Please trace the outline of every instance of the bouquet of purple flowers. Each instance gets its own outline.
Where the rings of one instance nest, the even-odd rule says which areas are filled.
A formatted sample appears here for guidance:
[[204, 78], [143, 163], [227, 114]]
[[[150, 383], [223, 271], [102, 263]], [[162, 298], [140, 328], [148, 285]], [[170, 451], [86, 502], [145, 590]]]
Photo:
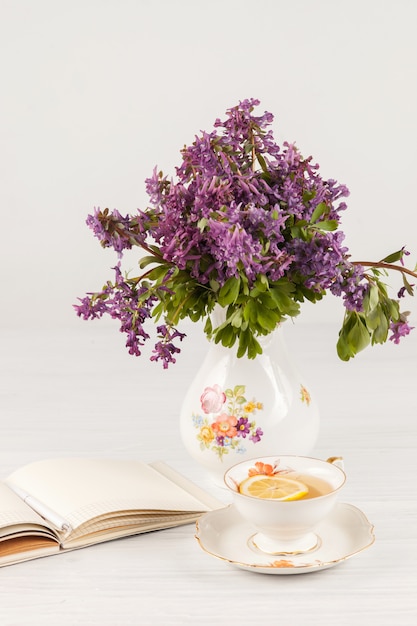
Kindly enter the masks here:
[[[106, 314], [120, 321], [120, 330], [127, 335], [126, 345], [131, 354], [139, 355], [148, 335], [149, 322], [156, 322], [157, 341], [150, 360], [161, 360], [165, 368], [174, 361], [184, 334], [177, 328], [181, 319], [203, 320], [207, 337], [229, 348], [237, 346], [237, 355], [253, 358], [262, 351], [257, 337], [271, 333], [281, 321], [298, 315], [302, 301], [316, 302], [329, 292], [344, 299], [345, 313], [337, 343], [340, 359], [348, 360], [369, 344], [383, 343], [389, 338], [396, 342], [412, 330], [407, 321], [408, 313], [400, 311], [400, 300], [406, 293], [413, 295], [414, 287], [407, 276], [417, 277], [416, 271], [404, 267], [405, 248], [377, 262], [356, 262], [351, 260], [340, 226], [341, 214], [346, 208], [347, 187], [332, 180], [323, 180], [311, 157], [304, 158], [293, 144], [277, 145], [270, 127], [274, 117], [269, 112], [256, 116], [253, 112], [259, 101], [251, 98], [228, 110], [225, 121], [216, 120], [212, 132], [204, 132], [182, 151], [182, 162], [176, 170], [176, 179], [172, 181], [156, 170], [145, 183], [151, 206], [134, 214], [123, 216], [116, 210], [97, 210], [86, 220], [103, 247], [112, 247], [118, 254], [114, 280], [108, 282], [101, 291], [90, 293], [75, 306], [78, 315], [86, 319], [98, 318]], [[121, 264], [123, 250], [140, 247], [139, 276], [123, 275]], [[401, 272], [403, 285], [393, 299], [382, 277], [392, 270]], [[216, 305], [224, 309], [224, 322], [214, 328], [210, 315]]]

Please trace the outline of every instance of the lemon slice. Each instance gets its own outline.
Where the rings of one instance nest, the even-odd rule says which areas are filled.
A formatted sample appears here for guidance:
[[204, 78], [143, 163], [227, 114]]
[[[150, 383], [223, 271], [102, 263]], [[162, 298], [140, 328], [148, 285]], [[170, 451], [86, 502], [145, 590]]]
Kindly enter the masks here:
[[299, 481], [285, 477], [279, 476], [270, 476], [254, 475], [242, 481], [239, 486], [240, 493], [250, 496], [266, 499], [270, 499], [284, 501], [289, 501], [301, 499], [308, 494], [308, 487], [303, 483]]

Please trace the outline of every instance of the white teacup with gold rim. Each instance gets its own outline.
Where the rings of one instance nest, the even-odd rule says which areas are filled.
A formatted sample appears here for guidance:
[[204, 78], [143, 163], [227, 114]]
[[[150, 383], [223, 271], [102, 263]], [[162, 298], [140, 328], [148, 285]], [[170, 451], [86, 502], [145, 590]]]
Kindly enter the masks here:
[[346, 476], [342, 468], [343, 462], [340, 458], [334, 457], [326, 461], [314, 458], [288, 455], [279, 455], [257, 458], [239, 463], [227, 470], [224, 477], [225, 483], [233, 494], [233, 504], [243, 518], [252, 524], [256, 531], [250, 539], [251, 546], [269, 554], [293, 554], [311, 551], [320, 545], [320, 539], [314, 532], [315, 527], [330, 513], [337, 501], [338, 495], [346, 480]]

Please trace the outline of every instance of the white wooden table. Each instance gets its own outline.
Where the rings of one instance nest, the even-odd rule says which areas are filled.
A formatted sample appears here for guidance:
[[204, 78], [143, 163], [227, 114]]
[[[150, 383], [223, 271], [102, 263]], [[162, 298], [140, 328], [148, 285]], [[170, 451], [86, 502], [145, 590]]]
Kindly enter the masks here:
[[[342, 499], [361, 508], [375, 526], [376, 542], [371, 548], [332, 569], [296, 576], [270, 576], [237, 570], [205, 554], [196, 543], [193, 525], [143, 535], [0, 569], [0, 626], [51, 625], [178, 625], [245, 624], [409, 626], [417, 624], [417, 331], [400, 346], [389, 345], [368, 350], [351, 363], [341, 363], [334, 354], [337, 329], [301, 324], [288, 328], [287, 343], [319, 399], [322, 419], [320, 438], [314, 454], [321, 457], [343, 455], [349, 479]], [[121, 335], [103, 322], [87, 323], [76, 320], [72, 328], [57, 330], [0, 330], [0, 472], [3, 477], [21, 465], [40, 459], [67, 455], [100, 456], [164, 460], [219, 497], [223, 496], [186, 454], [180, 441], [177, 417], [183, 394], [206, 348], [198, 329], [192, 331], [177, 364], [167, 371], [147, 360], [127, 356]]]

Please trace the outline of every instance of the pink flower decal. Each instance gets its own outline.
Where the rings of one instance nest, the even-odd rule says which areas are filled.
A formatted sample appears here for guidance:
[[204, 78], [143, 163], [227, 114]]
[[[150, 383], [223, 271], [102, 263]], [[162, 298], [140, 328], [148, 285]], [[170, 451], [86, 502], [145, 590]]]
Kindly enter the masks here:
[[203, 410], [206, 414], [219, 412], [226, 400], [226, 395], [221, 389], [219, 385], [216, 384], [212, 387], [206, 387], [203, 392], [200, 398], [201, 405]]
[[204, 389], [200, 399], [203, 414], [197, 414], [193, 413], [192, 418], [194, 426], [198, 431], [197, 438], [201, 450], [211, 450], [217, 454], [220, 460], [223, 460], [223, 456], [232, 452], [243, 455], [247, 450], [247, 445], [259, 443], [264, 435], [263, 430], [257, 426], [254, 417], [255, 412], [263, 410], [263, 404], [254, 399], [247, 401], [244, 385], [237, 385], [233, 388], [228, 388], [223, 391], [218, 384]]

